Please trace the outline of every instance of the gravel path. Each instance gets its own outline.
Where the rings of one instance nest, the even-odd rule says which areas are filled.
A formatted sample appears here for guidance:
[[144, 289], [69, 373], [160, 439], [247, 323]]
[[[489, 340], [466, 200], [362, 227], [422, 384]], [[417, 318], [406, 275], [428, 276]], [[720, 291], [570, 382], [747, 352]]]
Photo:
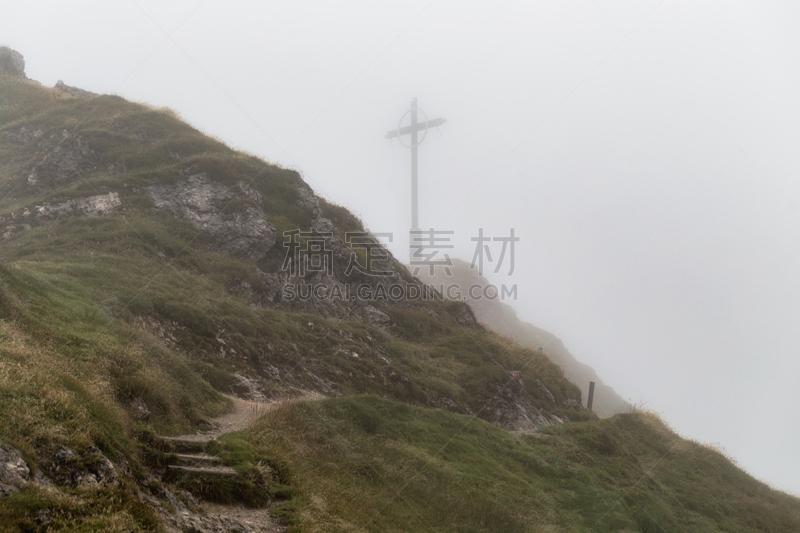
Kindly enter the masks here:
[[277, 400], [263, 403], [250, 401], [226, 395], [233, 403], [233, 408], [231, 412], [211, 420], [213, 429], [207, 431], [166, 438], [170, 440], [201, 443], [205, 443], [227, 433], [244, 429], [248, 427], [260, 417], [272, 410], [288, 403], [323, 399], [325, 397], [317, 393], [306, 393], [306, 394], [288, 399]]

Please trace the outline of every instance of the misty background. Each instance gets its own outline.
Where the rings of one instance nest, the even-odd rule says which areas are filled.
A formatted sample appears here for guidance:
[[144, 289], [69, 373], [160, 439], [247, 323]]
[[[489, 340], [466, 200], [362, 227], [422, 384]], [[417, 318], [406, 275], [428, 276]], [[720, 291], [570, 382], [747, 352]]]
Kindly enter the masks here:
[[576, 0], [467, 2], [450, 0], [241, 2], [136, 0], [108, 2], [2, 2], [0, 41], [25, 55], [27, 76], [51, 87], [61, 78], [66, 84], [172, 109], [197, 128], [234, 147], [297, 170], [319, 194], [354, 211], [372, 231], [394, 233], [389, 248], [407, 263], [410, 219], [409, 150], [385, 138], [415, 97], [429, 118], [444, 117], [448, 123], [430, 132], [420, 150], [420, 227], [455, 231], [451, 255], [471, 261], [478, 227], [488, 236], [519, 235], [514, 274], [484, 272], [494, 283], [518, 284], [518, 300], [511, 302], [522, 318], [557, 335], [579, 360], [589, 365], [624, 398], [660, 413], [682, 435], [721, 447], [749, 472], [783, 490], [800, 494], [800, 390], [796, 384], [800, 371], [800, 149], [800, 5], [793, 2]]

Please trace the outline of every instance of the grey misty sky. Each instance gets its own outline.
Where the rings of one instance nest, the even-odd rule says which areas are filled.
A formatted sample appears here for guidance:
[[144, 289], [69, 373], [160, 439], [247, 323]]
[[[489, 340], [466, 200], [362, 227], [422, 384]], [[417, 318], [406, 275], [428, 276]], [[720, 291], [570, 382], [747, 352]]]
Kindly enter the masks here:
[[794, 383], [800, 371], [800, 207], [800, 97], [800, 5], [792, 2], [719, 2], [600, 0], [553, 1], [249, 2], [136, 0], [112, 2], [3, 2], [0, 41], [25, 54], [28, 76], [50, 87], [60, 78], [70, 85], [174, 109], [191, 124], [231, 145], [300, 171], [318, 193], [355, 211], [373, 231], [395, 233], [391, 249], [406, 260], [409, 219], [409, 152], [384, 138], [415, 96], [429, 117], [444, 116], [449, 122], [429, 135], [420, 151], [421, 226], [455, 231], [456, 255], [469, 261], [474, 251], [470, 240], [481, 226], [489, 236], [507, 235], [512, 226], [520, 237], [514, 276], [489, 275], [496, 283], [518, 284], [519, 300], [512, 303], [522, 318], [561, 336], [568, 348], [624, 397], [660, 412], [682, 435], [723, 446], [746, 470], [782, 489], [800, 493], [800, 458], [795, 451], [800, 432], [800, 393]]

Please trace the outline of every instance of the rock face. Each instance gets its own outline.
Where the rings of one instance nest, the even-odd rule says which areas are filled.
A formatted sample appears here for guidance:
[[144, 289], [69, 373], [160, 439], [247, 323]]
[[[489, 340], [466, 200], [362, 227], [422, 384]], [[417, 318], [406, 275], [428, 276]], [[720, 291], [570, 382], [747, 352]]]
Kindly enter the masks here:
[[98, 96], [97, 94], [89, 91], [84, 90], [79, 88], [66, 85], [62, 80], [58, 80], [54, 88], [68, 94], [72, 96], [81, 97], [89, 97]]
[[82, 456], [75, 451], [63, 445], [60, 450], [55, 454], [49, 468], [49, 473], [56, 483], [73, 487], [88, 488], [100, 485], [115, 485], [118, 481], [118, 476], [111, 461], [107, 458], [96, 447], [89, 447]]
[[[95, 216], [112, 213], [122, 204], [117, 192], [110, 193], [83, 198], [72, 199], [58, 204], [53, 205], [46, 203], [40, 206], [34, 206], [35, 218], [42, 219], [58, 219], [73, 216]], [[16, 223], [2, 227], [2, 239], [9, 239], [19, 232], [31, 229], [31, 225], [26, 222], [34, 214], [26, 207], [20, 217], [11, 220]]]
[[4, 226], [2, 236], [3, 239], [9, 239], [17, 232], [31, 229], [31, 226], [28, 224], [21, 224]]
[[0, 482], [0, 499], [19, 493], [19, 488], [13, 485], [10, 485]]
[[83, 198], [74, 199], [54, 205], [46, 204], [37, 207], [37, 217], [44, 218], [61, 218], [73, 215], [79, 215], [94, 216], [111, 213], [121, 205], [118, 193], [112, 192], [110, 193]]
[[[288, 247], [290, 239], [285, 236], [283, 244], [287, 251], [283, 268], [266, 276], [265, 281], [268, 288], [263, 297], [263, 302], [277, 303], [316, 313], [328, 319], [356, 320], [380, 328], [389, 327], [392, 318], [376, 306], [378, 302], [388, 301], [393, 289], [402, 294], [414, 293], [421, 296], [428, 289], [417, 280], [401, 273], [402, 267], [380, 243], [375, 237], [366, 232], [359, 232], [347, 242], [348, 235], [341, 235], [331, 220], [326, 218], [312, 189], [299, 178], [296, 185], [299, 194], [298, 205], [312, 210], [312, 220], [305, 236], [311, 238], [322, 251], [316, 257], [326, 256], [331, 267], [324, 269], [303, 268], [308, 265], [310, 247], [298, 246], [296, 253], [291, 253]], [[357, 267], [365, 267], [357, 257], [355, 250], [381, 246], [380, 253], [372, 257], [370, 270]], [[416, 304], [394, 299], [393, 306], [412, 307]], [[315, 287], [308, 298], [302, 297], [303, 292], [307, 294], [310, 287]], [[377, 294], [385, 294], [387, 298], [378, 298]]]
[[145, 188], [146, 193], [155, 205], [156, 209], [169, 211], [174, 215], [189, 222], [196, 228], [210, 235], [214, 240], [212, 250], [258, 261], [262, 260], [275, 243], [277, 236], [276, 230], [269, 222], [261, 209], [262, 197], [257, 191], [243, 181], [232, 187], [210, 180], [206, 173], [193, 167], [184, 171], [188, 178], [173, 185], [152, 185]]
[[72, 136], [66, 130], [61, 133], [61, 139], [52, 138], [46, 142], [47, 152], [32, 169], [27, 178], [28, 185], [38, 187], [42, 189], [49, 189], [65, 185], [80, 177], [83, 173], [94, 169], [96, 157], [94, 152], [80, 136]]
[[508, 391], [492, 399], [486, 404], [484, 417], [493, 424], [510, 431], [532, 431], [545, 426], [560, 424], [564, 422], [561, 418], [538, 409], [526, 398]]
[[[274, 523], [265, 508], [262, 516], [255, 516], [256, 520], [243, 520], [213, 512], [208, 512], [202, 509], [199, 502], [189, 493], [184, 491], [178, 497], [164, 485], [150, 485], [147, 491], [141, 490], [138, 497], [153, 508], [163, 521], [168, 532], [178, 531], [196, 533], [239, 533], [282, 532], [287, 530]], [[155, 477], [150, 479], [155, 482]]]
[[30, 126], [24, 124], [17, 132], [9, 131], [4, 132], [2, 140], [18, 144], [23, 144], [41, 138], [43, 134], [42, 129], [34, 129]]
[[454, 321], [461, 326], [474, 329], [479, 325], [472, 310], [468, 305], [460, 305], [451, 315]]
[[16, 77], [25, 79], [25, 62], [23, 56], [18, 52], [7, 47], [0, 47], [0, 75], [5, 74]]
[[0, 446], [0, 499], [19, 492], [19, 487], [27, 485], [30, 474], [30, 470], [21, 455], [19, 451], [5, 446]]
[[144, 401], [140, 397], [135, 397], [131, 400], [130, 405], [139, 418], [145, 421], [149, 420], [151, 413]]
[[0, 446], [0, 481], [7, 483], [19, 484], [23, 485], [27, 483], [30, 473], [30, 471], [25, 462], [22, 458], [20, 452], [11, 448], [4, 446]]

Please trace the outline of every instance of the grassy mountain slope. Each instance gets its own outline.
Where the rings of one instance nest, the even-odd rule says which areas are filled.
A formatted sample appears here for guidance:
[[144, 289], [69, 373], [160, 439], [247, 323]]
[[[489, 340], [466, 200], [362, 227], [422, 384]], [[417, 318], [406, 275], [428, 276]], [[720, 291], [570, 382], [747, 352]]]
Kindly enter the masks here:
[[[0, 214], [7, 228], [0, 251], [8, 278], [46, 297], [50, 286], [58, 288], [69, 302], [62, 321], [78, 320], [69, 310], [86, 307], [83, 313], [99, 321], [138, 329], [188, 357], [195, 373], [222, 391], [236, 391], [235, 371], [250, 375], [266, 396], [303, 388], [331, 394], [359, 392], [388, 393], [402, 400], [431, 405], [454, 405], [461, 413], [476, 409], [507, 381], [507, 372], [535, 355], [476, 329], [462, 327], [452, 318], [465, 310], [446, 302], [383, 306], [388, 321], [379, 330], [352, 316], [321, 313], [335, 321], [323, 321], [317, 308], [273, 301], [274, 285], [286, 250], [276, 244], [257, 260], [214, 251], [213, 237], [170, 213], [154, 210], [153, 200], [142, 192], [149, 186], [181, 182], [190, 169], [202, 169], [215, 184], [233, 185], [244, 180], [260, 193], [262, 211], [278, 231], [310, 227], [314, 209], [299, 202], [307, 188], [297, 174], [235, 152], [183, 124], [168, 112], [151, 110], [116, 97], [74, 98], [29, 82], [5, 78], [1, 89], [8, 104], [1, 112], [5, 142], [0, 145], [0, 156], [4, 164], [0, 178]], [[84, 217], [72, 203], [66, 216], [38, 216], [42, 209], [109, 194], [119, 195], [120, 206], [113, 213]], [[562, 379], [559, 371], [543, 359], [535, 365], [561, 406], [577, 397], [577, 391]], [[361, 224], [345, 211], [321, 200], [320, 212], [343, 231]], [[532, 403], [558, 413], [560, 408], [543, 403], [544, 395], [532, 384], [525, 387]], [[235, 198], [220, 208], [221, 217], [240, 209]], [[48, 322], [47, 304], [34, 302], [41, 323]]]
[[[95, 445], [115, 463], [130, 462], [137, 483], [148, 478], [155, 434], [179, 434], [199, 427], [229, 406], [220, 392], [270, 399], [312, 390], [331, 396], [370, 392], [412, 404], [476, 413], [497, 424], [513, 427], [589, 417], [577, 407], [579, 393], [548, 360], [482, 330], [465, 307], [445, 302], [346, 302], [338, 307], [324, 301], [282, 302], [280, 285], [292, 280], [280, 271], [286, 250], [266, 239], [246, 249], [225, 249], [213, 225], [197, 225], [208, 219], [236, 237], [249, 236], [248, 216], [267, 220], [274, 234], [328, 222], [337, 234], [362, 229], [359, 221], [343, 209], [315, 198], [298, 174], [233, 151], [182, 123], [170, 112], [151, 109], [113, 96], [95, 97], [44, 88], [32, 81], [0, 75], [0, 414], [0, 442], [22, 451], [28, 464], [47, 473], [55, 453], [63, 444], [79, 451]], [[185, 193], [194, 180], [218, 198], [191, 197], [181, 207], [198, 207], [184, 216], [157, 207], [155, 193], [180, 185]], [[540, 382], [518, 383], [508, 389], [510, 372], [531, 361]], [[395, 283], [419, 284], [392, 260], [388, 260]], [[348, 281], [339, 268], [333, 276], [310, 278], [329, 283]], [[115, 510], [133, 521], [134, 511], [121, 506]], [[2, 502], [16, 510], [15, 495]], [[336, 236], [328, 244], [342, 246]], [[136, 404], [150, 412], [144, 417]]]
[[[316, 390], [330, 399], [281, 407], [247, 432], [228, 435], [212, 445], [225, 461], [246, 476], [245, 482], [192, 486], [200, 497], [260, 505], [277, 494], [294, 495], [282, 508], [297, 531], [418, 530], [406, 515], [420, 512], [438, 531], [534, 531], [546, 525], [565, 531], [581, 531], [646, 468], [641, 461], [661, 454], [653, 439], [632, 446], [648, 432], [624, 434], [625, 423], [647, 425], [646, 418], [636, 415], [602, 422], [580, 407], [580, 392], [549, 359], [483, 329], [465, 304], [445, 301], [329, 300], [290, 301], [282, 296], [286, 285], [305, 281], [336, 288], [347, 284], [423, 286], [389, 256], [379, 264], [390, 276], [378, 279], [345, 271], [352, 251], [341, 237], [347, 231], [364, 231], [359, 221], [344, 209], [317, 198], [297, 173], [236, 152], [181, 122], [175, 115], [113, 97], [45, 88], [32, 81], [0, 74], [0, 420], [0, 444], [20, 451], [31, 473], [7, 498], [0, 485], [0, 525], [10, 531], [152, 531], [161, 528], [152, 501], [161, 498], [163, 508], [175, 510], [165, 495], [183, 486], [162, 475], [177, 448], [159, 437], [204, 428], [209, 419], [231, 408], [225, 393], [264, 401]], [[745, 476], [729, 493], [752, 504], [729, 531], [746, 531], [753, 519], [767, 524], [797, 523], [797, 500], [772, 492]], [[286, 273], [283, 231], [321, 231], [336, 263], [331, 272]], [[83, 455], [66, 460], [70, 468], [96, 468], [97, 447], [119, 473], [119, 482], [87, 486], [66, 478], [57, 458], [65, 445]], [[662, 461], [673, 469], [692, 460], [713, 473], [744, 476], [719, 456], [696, 454], [665, 430], [657, 430], [679, 445]], [[682, 478], [660, 478], [669, 499], [643, 507], [669, 525], [680, 518]], [[696, 519], [723, 526], [729, 512], [696, 481]], [[603, 518], [596, 531], [645, 530], [636, 500], [626, 500], [628, 508], [615, 523]], [[525, 431], [552, 424], [557, 426], [540, 437], [513, 436], [508, 430]], [[579, 504], [564, 498], [564, 491], [575, 491]], [[377, 521], [364, 520], [374, 510], [381, 511]], [[512, 379], [514, 372], [524, 367], [523, 380]], [[407, 475], [425, 466], [423, 478]]]
[[286, 507], [299, 531], [574, 532], [638, 531], [643, 532], [783, 532], [796, 531], [800, 521], [798, 499], [771, 489], [738, 469], [718, 451], [677, 437], [655, 415], [640, 413], [621, 414], [606, 420], [550, 426], [532, 434], [511, 434], [472, 417], [417, 408], [373, 397], [356, 396], [307, 404], [297, 404], [267, 415], [245, 436], [267, 453], [283, 458], [303, 496]]
[[[535, 350], [542, 348], [547, 355], [562, 368], [566, 377], [582, 390], [584, 406], [588, 397], [589, 382], [594, 381], [596, 385], [592, 410], [600, 416], [605, 417], [627, 411], [630, 406], [612, 388], [601, 380], [594, 369], [576, 359], [556, 336], [540, 328], [519, 319], [515, 310], [510, 306], [497, 299], [493, 300], [487, 298], [477, 299], [471, 298], [467, 300], [480, 323], [493, 331], [505, 336], [522, 345]], [[432, 278], [424, 269], [420, 273], [420, 278], [438, 287], [442, 286], [457, 285], [460, 289], [458, 293], [469, 297], [468, 287], [475, 285], [487, 286], [489, 282], [476, 271], [470, 268], [470, 264], [458, 259], [453, 259], [452, 276], [448, 276], [439, 270]]]

